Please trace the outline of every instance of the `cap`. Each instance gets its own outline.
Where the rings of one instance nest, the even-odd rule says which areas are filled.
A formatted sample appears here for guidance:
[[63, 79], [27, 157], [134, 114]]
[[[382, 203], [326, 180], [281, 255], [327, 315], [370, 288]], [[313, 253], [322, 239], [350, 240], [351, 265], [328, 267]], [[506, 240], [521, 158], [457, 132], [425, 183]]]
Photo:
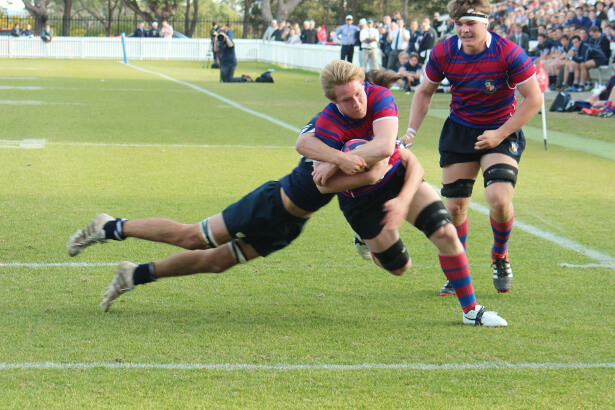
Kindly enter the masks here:
[[349, 15], [346, 16], [346, 20], [352, 20], [353, 18], [353, 16], [349, 14]]
[[367, 19], [367, 23], [373, 23], [373, 20], [371, 19]]
[[367, 24], [366, 20], [362, 18], [362, 19], [359, 20], [359, 25], [365, 25]]

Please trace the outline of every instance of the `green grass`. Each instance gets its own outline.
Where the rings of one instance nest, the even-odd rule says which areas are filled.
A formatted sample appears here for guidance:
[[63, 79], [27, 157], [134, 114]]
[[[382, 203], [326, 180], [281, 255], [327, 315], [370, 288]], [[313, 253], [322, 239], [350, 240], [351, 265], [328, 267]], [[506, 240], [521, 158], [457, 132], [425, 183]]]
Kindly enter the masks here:
[[[193, 223], [219, 211], [265, 181], [283, 176], [299, 161], [293, 147], [296, 133], [179, 83], [110, 61], [3, 60], [0, 64], [3, 76], [36, 78], [0, 80], [3, 86], [38, 86], [42, 89], [1, 89], [0, 100], [16, 102], [2, 105], [0, 140], [48, 139], [43, 149], [15, 149], [0, 141], [0, 320], [0, 408], [216, 408], [511, 408], [603, 408], [612, 406], [615, 363], [611, 342], [615, 336], [613, 266], [561, 266], [600, 264], [594, 255], [572, 250], [515, 227], [510, 248], [516, 280], [510, 294], [500, 295], [493, 290], [488, 254], [492, 239], [487, 217], [474, 209], [470, 213], [469, 257], [478, 300], [510, 321], [508, 328], [492, 329], [463, 326], [457, 300], [435, 296], [444, 281], [433, 246], [418, 232], [405, 225], [401, 232], [415, 266], [403, 277], [394, 277], [357, 257], [352, 246], [352, 233], [334, 202], [314, 216], [301, 236], [287, 249], [222, 274], [160, 280], [122, 296], [107, 315], [96, 306], [114, 274], [114, 266], [15, 266], [10, 263], [115, 263], [124, 259], [143, 263], [176, 253], [177, 248], [134, 240], [94, 246], [72, 260], [64, 251], [68, 237], [100, 211], [127, 218], [162, 216]], [[530, 141], [523, 158], [515, 199], [517, 220], [613, 260], [611, 219], [613, 214], [615, 161], [552, 144], [546, 152], [541, 143]], [[136, 66], [196, 85], [298, 129], [327, 103], [319, 88], [317, 74], [275, 67], [274, 84], [219, 84], [217, 71], [192, 62], [133, 62]], [[590, 119], [573, 114], [549, 115], [549, 128], [580, 137], [614, 142], [611, 119]], [[414, 148], [430, 182], [439, 186], [437, 139], [443, 120], [429, 116], [422, 126]], [[255, 365], [251, 368], [112, 368], [114, 364]], [[407, 121], [411, 96], [395, 91], [402, 125]], [[236, 74], [257, 75], [272, 66], [254, 63], [239, 65]], [[45, 363], [102, 365], [94, 368], [26, 368], [23, 364], [40, 365]], [[436, 95], [433, 108], [447, 108], [447, 95]], [[480, 178], [475, 188], [474, 202], [484, 205]], [[361, 365], [407, 365], [401, 368], [356, 368]], [[39, 105], [18, 105], [24, 100], [45, 102]], [[351, 369], [328, 368], [324, 365], [350, 365]], [[529, 124], [540, 128], [539, 116]], [[608, 364], [592, 368], [578, 364]]]

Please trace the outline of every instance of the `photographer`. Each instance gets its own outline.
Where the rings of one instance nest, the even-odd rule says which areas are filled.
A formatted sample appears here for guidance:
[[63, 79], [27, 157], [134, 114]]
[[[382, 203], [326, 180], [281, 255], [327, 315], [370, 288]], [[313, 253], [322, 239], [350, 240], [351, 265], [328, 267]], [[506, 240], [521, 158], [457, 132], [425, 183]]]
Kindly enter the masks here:
[[218, 55], [220, 62], [220, 82], [239, 82], [244, 81], [240, 78], [233, 78], [234, 72], [237, 65], [237, 60], [235, 54], [234, 43], [232, 39], [227, 36], [225, 31], [221, 28], [216, 34], [214, 45], [214, 52]]

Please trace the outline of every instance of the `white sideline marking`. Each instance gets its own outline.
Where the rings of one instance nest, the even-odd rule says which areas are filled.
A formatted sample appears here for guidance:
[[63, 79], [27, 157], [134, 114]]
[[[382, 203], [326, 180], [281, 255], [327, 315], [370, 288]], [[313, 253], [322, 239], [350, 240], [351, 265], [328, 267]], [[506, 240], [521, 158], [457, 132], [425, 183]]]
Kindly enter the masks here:
[[205, 144], [150, 144], [128, 143], [96, 143], [74, 142], [49, 142], [48, 145], [75, 146], [107, 146], [130, 147], [150, 147], [173, 148], [236, 148], [257, 149], [261, 149], [265, 148], [270, 149], [295, 149], [295, 146], [265, 146], [243, 145], [227, 145]]
[[0, 140], [0, 148], [12, 148], [31, 149], [35, 149], [44, 148], [47, 141], [46, 139], [24, 139], [20, 141], [6, 140]]
[[9, 105], [41, 105], [45, 104], [50, 105], [84, 105], [83, 103], [69, 102], [46, 102], [38, 100], [0, 100], [0, 104]]
[[88, 267], [111, 266], [116, 266], [118, 263], [102, 263], [80, 262], [69, 262], [47, 263], [40, 263], [34, 262], [30, 263], [14, 262], [10, 262], [6, 263], [0, 263], [0, 267], [23, 267], [36, 268], [59, 267]]
[[301, 129], [270, 116], [248, 108], [241, 105], [232, 100], [190, 83], [179, 80], [163, 74], [151, 71], [129, 64], [127, 65], [130, 67], [149, 74], [156, 75], [168, 80], [191, 88], [197, 91], [208, 95], [226, 103], [233, 107], [261, 118], [288, 129], [296, 133], [299, 133]]
[[0, 90], [41, 90], [42, 88], [43, 87], [37, 86], [0, 86]]
[[0, 80], [35, 80], [38, 78], [36, 77], [18, 77], [4, 76], [0, 76]]
[[95, 369], [99, 368], [114, 369], [135, 369], [192, 370], [224, 370], [228, 371], [253, 370], [302, 371], [322, 370], [331, 371], [378, 370], [416, 370], [429, 371], [448, 370], [453, 371], [479, 369], [511, 369], [515, 370], [532, 369], [582, 369], [605, 368], [615, 368], [615, 363], [503, 363], [489, 362], [477, 363], [443, 364], [411, 363], [389, 364], [368, 363], [364, 364], [273, 364], [269, 365], [249, 364], [209, 364], [187, 363], [106, 363], [102, 362], [86, 363], [66, 363], [45, 362], [41, 363], [0, 363], [0, 370], [6, 370], [15, 369], [19, 370], [42, 369]]

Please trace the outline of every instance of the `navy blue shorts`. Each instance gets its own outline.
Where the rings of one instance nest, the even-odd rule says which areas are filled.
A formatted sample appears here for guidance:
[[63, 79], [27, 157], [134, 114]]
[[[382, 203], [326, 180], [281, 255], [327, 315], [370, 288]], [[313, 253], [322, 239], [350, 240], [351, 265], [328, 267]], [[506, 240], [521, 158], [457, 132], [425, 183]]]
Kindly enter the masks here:
[[521, 155], [525, 148], [526, 142], [523, 132], [519, 130], [509, 136], [499, 145], [491, 149], [475, 151], [474, 146], [478, 137], [485, 131], [485, 129], [473, 128], [465, 126], [456, 122], [449, 117], [446, 121], [441, 132], [439, 143], [440, 161], [440, 166], [466, 162], [474, 162], [479, 161], [483, 155], [494, 153], [499, 153], [504, 154], [514, 159], [519, 164]]
[[356, 198], [338, 194], [338, 201], [341, 210], [354, 231], [363, 239], [371, 239], [377, 236], [383, 229], [382, 221], [385, 215], [383, 208], [384, 203], [398, 195], [404, 183], [406, 170], [404, 166], [400, 165], [393, 176], [388, 182], [378, 189], [372, 192]]
[[302, 218], [291, 215], [284, 208], [280, 192], [281, 187], [279, 181], [271, 181], [264, 184], [228, 207], [222, 213], [223, 219], [231, 236], [242, 239], [249, 244], [263, 257], [268, 255], [289, 245], [301, 232], [305, 223], [310, 218]]

